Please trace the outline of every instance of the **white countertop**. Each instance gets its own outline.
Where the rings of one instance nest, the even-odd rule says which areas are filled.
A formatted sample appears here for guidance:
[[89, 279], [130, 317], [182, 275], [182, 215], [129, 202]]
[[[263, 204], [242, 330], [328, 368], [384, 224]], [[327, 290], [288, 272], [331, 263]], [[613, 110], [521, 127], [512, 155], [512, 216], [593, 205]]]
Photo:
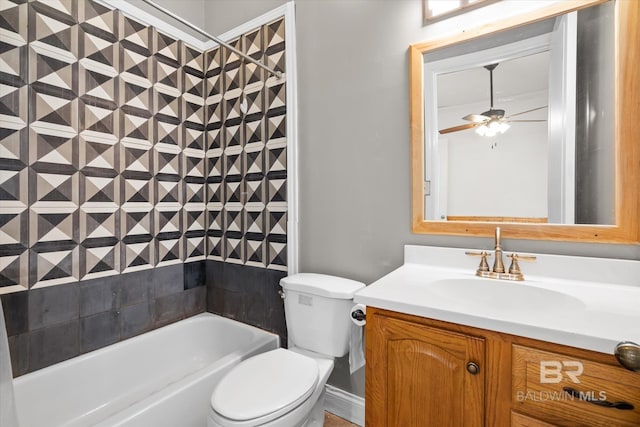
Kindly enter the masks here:
[[[526, 280], [521, 282], [476, 278], [475, 273], [479, 258], [464, 256], [465, 249], [405, 246], [405, 264], [357, 293], [353, 299], [357, 303], [424, 317], [542, 340], [609, 354], [613, 354], [616, 345], [622, 341], [640, 342], [640, 261], [620, 260], [533, 254], [538, 258], [532, 263], [519, 263]], [[469, 290], [456, 293], [454, 288]], [[543, 275], [545, 269], [554, 276]]]

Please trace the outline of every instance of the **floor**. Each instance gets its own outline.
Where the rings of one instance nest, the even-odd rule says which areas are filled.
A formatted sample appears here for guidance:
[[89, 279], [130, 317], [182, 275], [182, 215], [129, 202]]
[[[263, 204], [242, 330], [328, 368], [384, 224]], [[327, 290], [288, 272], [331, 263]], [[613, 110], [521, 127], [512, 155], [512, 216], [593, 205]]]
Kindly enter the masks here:
[[351, 423], [350, 422], [330, 413], [326, 412], [325, 413], [325, 422], [324, 427], [359, 427], [355, 424]]

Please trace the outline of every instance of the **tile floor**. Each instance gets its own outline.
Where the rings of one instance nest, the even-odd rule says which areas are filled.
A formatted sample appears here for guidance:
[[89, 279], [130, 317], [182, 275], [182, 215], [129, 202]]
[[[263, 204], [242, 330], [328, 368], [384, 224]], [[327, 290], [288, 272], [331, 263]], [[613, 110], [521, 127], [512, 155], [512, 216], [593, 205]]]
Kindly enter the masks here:
[[330, 413], [326, 412], [325, 413], [325, 422], [324, 427], [359, 427], [355, 424], [351, 423], [350, 422]]

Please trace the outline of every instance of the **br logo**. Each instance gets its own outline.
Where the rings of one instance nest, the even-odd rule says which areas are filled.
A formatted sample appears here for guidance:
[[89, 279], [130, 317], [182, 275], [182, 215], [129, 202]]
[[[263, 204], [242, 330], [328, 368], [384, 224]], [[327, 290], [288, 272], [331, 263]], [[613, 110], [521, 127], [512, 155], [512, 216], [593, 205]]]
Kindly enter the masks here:
[[578, 361], [540, 361], [540, 383], [558, 383], [562, 382], [564, 376], [568, 377], [572, 382], [577, 384], [581, 382], [578, 377], [583, 373], [584, 368], [582, 363]]

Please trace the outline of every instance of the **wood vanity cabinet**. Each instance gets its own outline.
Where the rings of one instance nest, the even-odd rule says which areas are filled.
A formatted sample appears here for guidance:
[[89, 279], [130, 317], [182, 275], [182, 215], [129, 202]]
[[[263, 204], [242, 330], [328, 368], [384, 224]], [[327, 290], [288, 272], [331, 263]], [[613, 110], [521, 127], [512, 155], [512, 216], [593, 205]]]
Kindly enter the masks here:
[[[366, 427], [463, 427], [472, 426], [501, 427], [571, 427], [582, 426], [605, 427], [640, 427], [640, 374], [625, 370], [617, 362], [613, 356], [511, 335], [413, 316], [368, 306], [366, 330]], [[622, 408], [608, 407], [602, 405], [615, 405]], [[629, 404], [633, 409], [623, 409]]]

